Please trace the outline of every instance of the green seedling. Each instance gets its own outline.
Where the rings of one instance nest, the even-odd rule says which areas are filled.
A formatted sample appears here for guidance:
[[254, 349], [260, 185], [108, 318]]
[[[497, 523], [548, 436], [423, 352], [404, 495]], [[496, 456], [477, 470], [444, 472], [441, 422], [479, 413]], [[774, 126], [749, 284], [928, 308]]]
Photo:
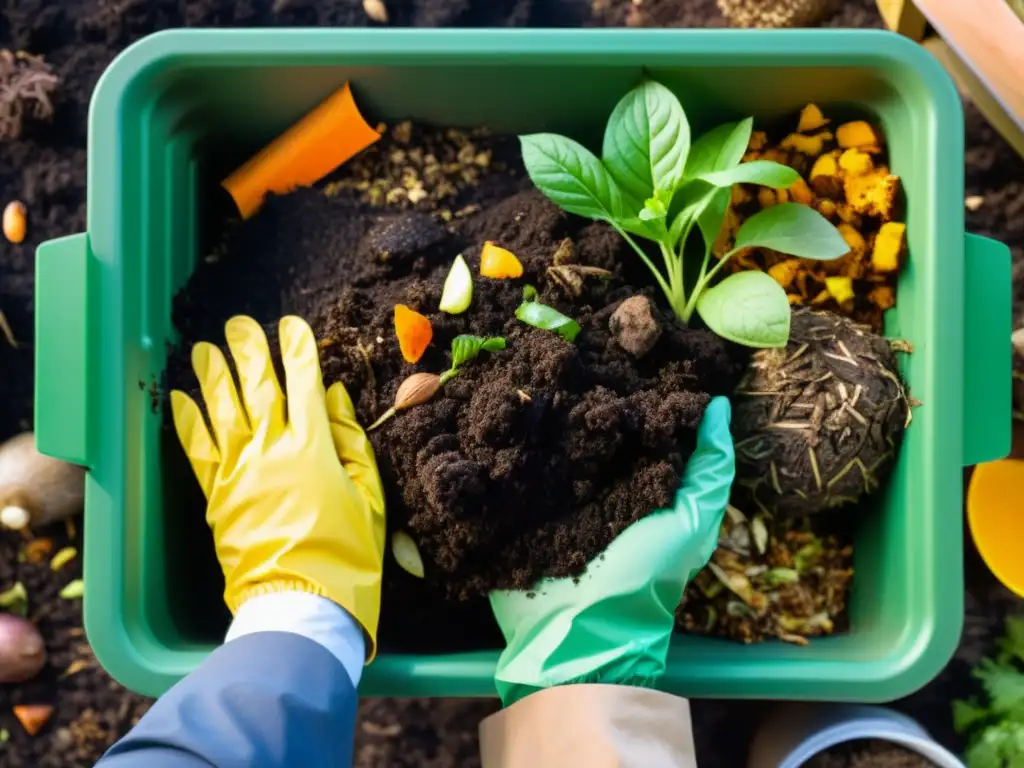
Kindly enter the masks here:
[[[794, 169], [768, 160], [742, 161], [752, 132], [752, 118], [717, 127], [691, 143], [690, 126], [679, 99], [664, 86], [649, 79], [628, 93], [616, 106], [606, 125], [601, 158], [570, 138], [547, 132], [520, 136], [524, 166], [538, 189], [567, 212], [609, 223], [625, 239], [650, 270], [680, 323], [688, 324], [696, 311], [710, 329], [724, 338], [752, 347], [783, 347], [789, 336], [790, 308], [783, 288], [764, 272], [739, 272], [715, 283], [716, 276], [732, 256], [745, 248], [765, 248], [807, 259], [831, 260], [850, 251], [839, 231], [814, 209], [794, 202], [775, 205], [748, 218], [736, 233], [734, 247], [711, 266], [712, 249], [728, 210], [732, 185], [746, 183], [786, 190], [801, 178]], [[694, 228], [701, 232], [703, 260], [695, 276], [684, 280], [684, 256]], [[665, 270], [661, 271], [633, 236], [651, 241], [659, 249]]]
[[481, 351], [494, 352], [506, 349], [506, 340], [501, 337], [492, 337], [488, 338], [470, 335], [459, 335], [452, 340], [452, 361], [451, 368], [440, 376], [440, 384], [442, 385], [459, 373], [462, 365], [475, 359]]

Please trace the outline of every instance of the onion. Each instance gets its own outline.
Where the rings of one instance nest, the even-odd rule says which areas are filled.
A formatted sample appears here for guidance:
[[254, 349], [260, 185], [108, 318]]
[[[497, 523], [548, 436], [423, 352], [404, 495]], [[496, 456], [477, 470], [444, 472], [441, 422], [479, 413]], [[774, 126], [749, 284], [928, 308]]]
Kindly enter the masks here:
[[0, 683], [18, 683], [28, 680], [40, 672], [46, 661], [46, 653], [44, 641], [35, 626], [29, 621], [13, 614], [0, 613]]
[[42, 455], [37, 452], [33, 433], [27, 432], [19, 435], [0, 445], [0, 524], [8, 528], [22, 529], [32, 525], [38, 526], [65, 519], [81, 511], [84, 500], [84, 471], [81, 467]]

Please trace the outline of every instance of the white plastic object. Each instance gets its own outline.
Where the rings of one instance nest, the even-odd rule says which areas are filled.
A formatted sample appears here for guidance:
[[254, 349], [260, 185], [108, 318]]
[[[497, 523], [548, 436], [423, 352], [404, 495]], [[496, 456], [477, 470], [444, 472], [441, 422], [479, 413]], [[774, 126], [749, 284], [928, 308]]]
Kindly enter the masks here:
[[761, 725], [751, 745], [746, 768], [799, 768], [814, 756], [842, 743], [861, 740], [880, 740], [890, 742], [923, 756], [940, 768], [967, 768], [961, 760], [939, 744], [912, 718], [885, 707], [841, 704], [791, 704], [782, 706]]

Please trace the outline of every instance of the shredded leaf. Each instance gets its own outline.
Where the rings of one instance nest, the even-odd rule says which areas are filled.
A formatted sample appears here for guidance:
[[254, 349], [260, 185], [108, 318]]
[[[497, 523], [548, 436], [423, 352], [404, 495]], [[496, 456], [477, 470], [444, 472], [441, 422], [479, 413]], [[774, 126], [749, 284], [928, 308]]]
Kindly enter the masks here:
[[71, 600], [83, 598], [84, 594], [84, 581], [81, 579], [75, 579], [67, 584], [60, 592], [59, 596], [63, 599]]
[[54, 572], [61, 570], [64, 566], [76, 557], [78, 553], [77, 549], [73, 547], [65, 547], [55, 554], [51, 561], [50, 566]]

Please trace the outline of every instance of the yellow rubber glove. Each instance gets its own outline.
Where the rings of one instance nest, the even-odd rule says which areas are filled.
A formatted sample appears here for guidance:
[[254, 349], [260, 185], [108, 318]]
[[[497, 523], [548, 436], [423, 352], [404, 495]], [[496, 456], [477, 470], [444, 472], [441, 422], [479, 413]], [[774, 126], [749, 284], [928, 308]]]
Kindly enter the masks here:
[[367, 664], [376, 654], [385, 528], [383, 492], [371, 444], [356, 420], [351, 398], [339, 382], [325, 394], [316, 341], [307, 323], [291, 315], [280, 320], [279, 335], [286, 381], [287, 407], [276, 377], [265, 333], [251, 317], [233, 317], [226, 325], [226, 338], [241, 384], [241, 401], [225, 358], [216, 346], [203, 342], [195, 345], [191, 358], [213, 428], [212, 436], [196, 403], [180, 390], [170, 393], [176, 431], [208, 501], [207, 520], [213, 531], [216, 552], [225, 576], [225, 601], [233, 614], [250, 597], [273, 592], [302, 591], [327, 597], [346, 609], [362, 626], [367, 636]]

